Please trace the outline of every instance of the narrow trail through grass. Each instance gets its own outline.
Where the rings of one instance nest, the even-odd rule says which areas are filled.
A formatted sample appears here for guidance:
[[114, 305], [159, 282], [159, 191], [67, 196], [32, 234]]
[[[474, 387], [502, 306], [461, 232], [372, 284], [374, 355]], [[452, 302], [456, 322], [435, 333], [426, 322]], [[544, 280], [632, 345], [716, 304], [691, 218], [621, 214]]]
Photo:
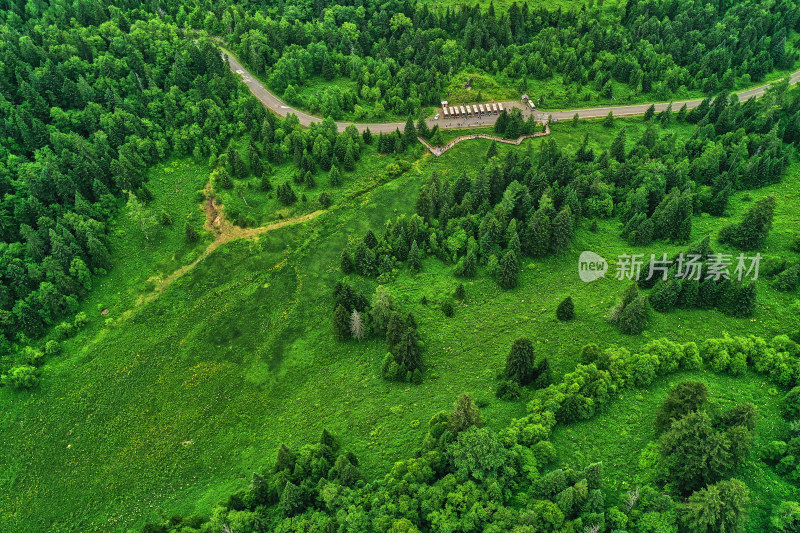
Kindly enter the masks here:
[[214, 234], [215, 238], [194, 261], [177, 269], [164, 278], [148, 280], [156, 282], [152, 292], [140, 296], [137, 301], [136, 307], [150, 302], [156, 298], [173, 283], [189, 272], [212, 253], [221, 245], [236, 239], [244, 239], [263, 234], [290, 225], [305, 222], [313, 219], [327, 210], [318, 210], [304, 215], [282, 220], [254, 228], [242, 228], [233, 224], [225, 217], [224, 206], [216, 202], [216, 198], [211, 195], [210, 182], [205, 189], [208, 196], [203, 208], [206, 218], [204, 229]]

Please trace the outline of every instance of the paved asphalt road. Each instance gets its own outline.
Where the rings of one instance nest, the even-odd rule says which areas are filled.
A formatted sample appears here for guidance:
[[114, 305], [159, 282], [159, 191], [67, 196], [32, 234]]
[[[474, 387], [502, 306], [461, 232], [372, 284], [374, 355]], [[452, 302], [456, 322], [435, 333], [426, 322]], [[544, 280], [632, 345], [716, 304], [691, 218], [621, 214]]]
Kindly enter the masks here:
[[[231, 69], [242, 76], [244, 82], [255, 96], [268, 108], [282, 116], [292, 113], [296, 115], [303, 126], [308, 126], [312, 123], [321, 122], [321, 118], [294, 109], [268, 90], [231, 55], [223, 49], [223, 55], [228, 59]], [[580, 118], [592, 118], [605, 117], [609, 111], [613, 111], [614, 116], [636, 115], [645, 114], [651, 103], [625, 106], [618, 106], [547, 112], [537, 110], [536, 115], [538, 120], [545, 120], [548, 115], [557, 120], [570, 120], [577, 113]], [[431, 127], [437, 123], [441, 129], [450, 129], [492, 125], [497, 120], [495, 114], [480, 118], [470, 118], [439, 120], [428, 119], [427, 123]], [[360, 132], [368, 127], [372, 133], [387, 133], [404, 129], [405, 123], [393, 123], [355, 124]], [[738, 93], [740, 101], [744, 101], [754, 96], [761, 97], [769, 86], [768, 84]], [[672, 102], [673, 110], [676, 111], [686, 104], [688, 110], [698, 106], [702, 99]], [[506, 108], [519, 107], [527, 118], [531, 111], [519, 102], [502, 102]], [[790, 78], [790, 84], [796, 84], [800, 78], [800, 71], [792, 74]], [[655, 109], [658, 113], [668, 107], [669, 103], [655, 103]], [[338, 130], [342, 131], [351, 123], [337, 122]]]

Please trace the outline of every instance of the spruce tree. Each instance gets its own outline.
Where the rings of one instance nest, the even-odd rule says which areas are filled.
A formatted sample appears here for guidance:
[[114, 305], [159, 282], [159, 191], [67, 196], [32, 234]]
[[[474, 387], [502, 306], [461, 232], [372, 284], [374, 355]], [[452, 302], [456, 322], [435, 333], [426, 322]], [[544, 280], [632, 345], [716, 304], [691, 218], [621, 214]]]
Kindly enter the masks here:
[[672, 388], [656, 413], [656, 417], [654, 422], [655, 430], [657, 436], [668, 430], [674, 421], [679, 419], [691, 412], [697, 411], [705, 407], [708, 401], [708, 390], [704, 383], [693, 381], [687, 381], [679, 384]]
[[394, 352], [394, 348], [400, 341], [403, 333], [407, 327], [403, 318], [398, 312], [393, 312], [389, 319], [386, 330], [386, 341], [390, 351]]
[[499, 267], [498, 276], [498, 283], [502, 288], [507, 290], [516, 287], [518, 281], [519, 265], [516, 254], [513, 250], [509, 250], [503, 257]]
[[187, 242], [192, 243], [197, 242], [199, 238], [199, 234], [192, 224], [186, 221], [185, 228], [185, 238]]
[[743, 284], [736, 289], [735, 295], [731, 311], [732, 315], [738, 318], [748, 317], [752, 316], [755, 310], [757, 296], [757, 292], [755, 283], [746, 283], [748, 284]]
[[279, 506], [281, 510], [286, 517], [291, 517], [301, 513], [305, 506], [302, 489], [294, 484], [290, 481], [288, 481], [283, 489], [279, 502]]
[[340, 262], [340, 269], [344, 275], [351, 274], [354, 270], [354, 265], [349, 253], [346, 248], [342, 252]]
[[409, 327], [403, 333], [395, 349], [395, 355], [400, 364], [405, 366], [407, 370], [412, 371], [422, 367], [421, 350], [419, 346], [417, 337], [416, 330]]
[[619, 301], [609, 315], [609, 321], [613, 324], [618, 324], [623, 311], [632, 301], [638, 297], [639, 293], [638, 284], [635, 282], [628, 286], [621, 296]]
[[574, 304], [572, 298], [569, 296], [558, 305], [556, 312], [557, 319], [561, 321], [568, 321], [574, 319]]
[[610, 155], [619, 162], [621, 163], [625, 162], [626, 158], [626, 130], [624, 127], [618, 134], [615, 138], [610, 148]]
[[497, 142], [496, 141], [492, 141], [486, 155], [487, 160], [497, 156], [498, 154]]
[[372, 142], [373, 137], [371, 132], [367, 126], [362, 134], [362, 138], [365, 144], [369, 145], [373, 143]]
[[665, 281], [661, 279], [656, 283], [649, 297], [650, 303], [654, 310], [664, 313], [673, 309], [677, 304], [681, 291], [681, 282], [672, 276]]
[[735, 478], [731, 478], [712, 485], [708, 485], [692, 494], [686, 503], [680, 507], [681, 522], [687, 531], [722, 532], [731, 532], [742, 531], [746, 523], [748, 504], [750, 503], [749, 490], [745, 484]]
[[506, 364], [504, 372], [504, 377], [521, 385], [526, 385], [534, 378], [535, 360], [535, 356], [532, 341], [526, 338], [520, 338], [515, 341], [512, 346], [506, 359]]
[[720, 242], [729, 244], [735, 247], [746, 250], [753, 250], [762, 247], [772, 226], [776, 202], [774, 196], [768, 196], [758, 201], [744, 216], [740, 223], [724, 227], [720, 232], [719, 237]]
[[551, 247], [552, 252], [556, 254], [560, 253], [568, 249], [573, 235], [573, 230], [574, 220], [570, 208], [567, 206], [561, 210], [557, 216], [553, 220], [552, 226]]
[[412, 117], [409, 116], [405, 125], [403, 133], [403, 143], [405, 147], [413, 146], [414, 142], [416, 142], [417, 133]]
[[421, 118], [417, 123], [417, 134], [422, 137], [426, 139], [430, 137], [430, 131], [424, 118]]
[[459, 300], [464, 300], [466, 296], [465, 289], [463, 283], [460, 283], [457, 287], [454, 293], [454, 297]]
[[655, 114], [655, 107], [653, 103], [646, 111], [643, 118], [645, 122], [647, 122], [651, 120]]
[[473, 426], [480, 428], [484, 426], [482, 417], [469, 394], [462, 394], [459, 398], [456, 403], [454, 411], [450, 416], [448, 422], [448, 430], [455, 435]]
[[524, 248], [528, 254], [534, 257], [542, 257], [548, 253], [551, 245], [552, 225], [550, 218], [543, 209], [538, 209], [529, 220], [526, 235]]
[[630, 335], [635, 335], [639, 334], [646, 329], [649, 320], [650, 308], [646, 298], [640, 295], [626, 306], [620, 315], [619, 320], [619, 327], [621, 332]]
[[352, 146], [348, 146], [346, 150], [345, 156], [343, 162], [343, 166], [347, 171], [351, 171], [355, 170], [355, 163], [356, 163], [354, 154]]
[[603, 120], [603, 126], [607, 127], [608, 128], [612, 128], [614, 125], [614, 118], [613, 111], [609, 111], [609, 112]]
[[454, 308], [451, 302], [449, 301], [445, 301], [442, 305], [442, 311], [445, 316], [451, 319], [454, 315]]
[[416, 239], [412, 243], [408, 256], [408, 262], [411, 269], [415, 272], [421, 270], [422, 262], [421, 253], [417, 244]]
[[331, 168], [329, 175], [329, 182], [331, 186], [335, 187], [341, 185], [342, 180], [340, 171], [334, 164]]
[[282, 471], [287, 470], [291, 473], [295, 467], [296, 461], [296, 457], [284, 443], [280, 448], [277, 455], [276, 462], [273, 469], [273, 473], [277, 473]]
[[677, 114], [676, 113], [675, 119], [677, 123], [682, 123], [686, 121], [687, 117], [687, 106], [685, 103], [680, 109]]
[[339, 304], [334, 312], [333, 321], [334, 332], [338, 340], [343, 341], [350, 338], [350, 317], [347, 311], [343, 305]]

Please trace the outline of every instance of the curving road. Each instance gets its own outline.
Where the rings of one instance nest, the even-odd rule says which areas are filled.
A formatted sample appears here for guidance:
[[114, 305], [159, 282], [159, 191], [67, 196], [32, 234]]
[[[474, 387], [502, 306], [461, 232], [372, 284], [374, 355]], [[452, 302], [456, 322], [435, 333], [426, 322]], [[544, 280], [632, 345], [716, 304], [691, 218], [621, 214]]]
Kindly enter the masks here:
[[[308, 126], [313, 123], [320, 123], [323, 119], [292, 108], [271, 92], [227, 51], [223, 49], [222, 54], [228, 60], [231, 70], [241, 76], [243, 81], [254, 95], [269, 109], [282, 116], [292, 113], [297, 116], [301, 125]], [[603, 107], [560, 111], [544, 112], [537, 110], [536, 119], [544, 121], [549, 116], [556, 120], [572, 119], [576, 112], [581, 119], [605, 117], [611, 110], [615, 116], [637, 115], [644, 114], [651, 104], [646, 103], [637, 105]], [[443, 129], [450, 129], [493, 125], [497, 118], [494, 114], [481, 118], [474, 118], [438, 120], [427, 119], [429, 127], [436, 125]], [[372, 133], [390, 133], [398, 129], [403, 130], [405, 122], [398, 123], [385, 123], [355, 124], [359, 131], [369, 128]], [[750, 98], [763, 96], [770, 84], [766, 84], [758, 87], [737, 93], [741, 102]], [[685, 104], [689, 110], [701, 104], [702, 99], [691, 100], [672, 102], [673, 110], [677, 111]], [[521, 109], [526, 117], [530, 115], [530, 110], [519, 101], [502, 102], [505, 108], [517, 107]], [[653, 103], [658, 113], [670, 106], [669, 102]], [[800, 82], [800, 71], [791, 74], [790, 85]], [[343, 131], [350, 123], [337, 121], [338, 131]]]

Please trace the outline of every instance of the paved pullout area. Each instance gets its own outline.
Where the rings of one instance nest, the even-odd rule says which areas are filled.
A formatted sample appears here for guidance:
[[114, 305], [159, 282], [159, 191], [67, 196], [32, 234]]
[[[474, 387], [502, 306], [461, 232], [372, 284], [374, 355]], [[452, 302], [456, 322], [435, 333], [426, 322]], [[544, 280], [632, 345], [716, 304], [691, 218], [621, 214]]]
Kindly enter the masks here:
[[[229, 53], [223, 50], [223, 54], [227, 59], [232, 70], [241, 75], [243, 81], [254, 95], [268, 108], [282, 116], [292, 113], [297, 116], [301, 125], [308, 126], [312, 123], [321, 122], [322, 118], [311, 115], [291, 107], [270, 91]], [[644, 114], [652, 104], [658, 113], [667, 108], [670, 103], [650, 103], [622, 106], [615, 106], [559, 111], [547, 111], [537, 110], [536, 118], [542, 122], [549, 116], [556, 120], [571, 119], [577, 113], [580, 118], [597, 118], [606, 116], [611, 110], [615, 116], [637, 115]], [[481, 118], [476, 117], [455, 119], [427, 120], [429, 126], [437, 125], [443, 129], [452, 129], [493, 125], [498, 116], [491, 114]], [[389, 133], [398, 129], [403, 130], [405, 122], [398, 123], [385, 123], [355, 124], [359, 131], [369, 128], [372, 133]], [[750, 98], [763, 96], [770, 84], [766, 84], [761, 86], [737, 93], [741, 102]], [[673, 110], [677, 112], [685, 103], [689, 110], [700, 105], [702, 99], [672, 102]], [[517, 107], [521, 109], [526, 117], [530, 115], [530, 110], [520, 102], [502, 102], [505, 108]], [[791, 74], [790, 84], [796, 84], [800, 78], [800, 71]], [[343, 131], [350, 123], [337, 121], [338, 131]]]

